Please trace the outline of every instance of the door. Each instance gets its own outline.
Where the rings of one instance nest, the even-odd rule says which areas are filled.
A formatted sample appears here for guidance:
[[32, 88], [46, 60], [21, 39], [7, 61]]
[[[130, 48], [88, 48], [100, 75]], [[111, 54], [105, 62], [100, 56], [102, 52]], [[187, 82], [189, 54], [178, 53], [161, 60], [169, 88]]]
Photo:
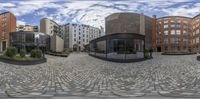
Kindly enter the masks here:
[[161, 47], [157, 47], [157, 52], [161, 52]]
[[2, 41], [2, 51], [5, 51], [6, 49], [6, 41]]

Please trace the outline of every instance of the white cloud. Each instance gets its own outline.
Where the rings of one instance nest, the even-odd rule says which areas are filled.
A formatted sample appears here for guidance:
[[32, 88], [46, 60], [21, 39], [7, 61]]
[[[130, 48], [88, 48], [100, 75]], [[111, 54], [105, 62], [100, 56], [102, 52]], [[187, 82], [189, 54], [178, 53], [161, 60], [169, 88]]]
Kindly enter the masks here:
[[200, 10], [199, 7], [200, 9], [200, 4], [195, 4], [191, 7], [187, 6], [189, 5], [184, 5], [174, 8], [163, 9], [163, 12], [165, 12], [169, 15], [176, 16], [182, 16], [193, 17], [198, 14], [199, 14]]
[[17, 6], [15, 4], [11, 3], [0, 3], [0, 7], [12, 7]]
[[[4, 5], [3, 9], [6, 10], [13, 12], [16, 16], [21, 17], [25, 15], [29, 14], [41, 17], [46, 17], [51, 19], [61, 24], [63, 24], [67, 22], [79, 22], [85, 24], [92, 25], [97, 27], [102, 26], [104, 26], [104, 18], [110, 14], [112, 13], [119, 12], [124, 12], [124, 11], [128, 12], [143, 13], [146, 15], [160, 14], [160, 13], [168, 15], [179, 15], [190, 16], [200, 12], [199, 7], [200, 9], [200, 3], [196, 3], [193, 7], [188, 7], [187, 2], [192, 2], [189, 0], [137, 0], [131, 0], [119, 1], [121, 0], [111, 1], [102, 0], [96, 1], [92, 1], [62, 0], [61, 0], [24, 0], [15, 2], [7, 3], [0, 4], [0, 5]], [[51, 10], [52, 12], [47, 11], [50, 8], [55, 10]], [[181, 4], [174, 7], [172, 6], [176, 4]], [[185, 2], [185, 6], [184, 4], [182, 5], [183, 2]], [[62, 3], [57, 2], [62, 1]], [[38, 19], [38, 23], [39, 21], [41, 19]]]
[[25, 22], [21, 20], [17, 20], [17, 27], [20, 25], [26, 25], [26, 22]]

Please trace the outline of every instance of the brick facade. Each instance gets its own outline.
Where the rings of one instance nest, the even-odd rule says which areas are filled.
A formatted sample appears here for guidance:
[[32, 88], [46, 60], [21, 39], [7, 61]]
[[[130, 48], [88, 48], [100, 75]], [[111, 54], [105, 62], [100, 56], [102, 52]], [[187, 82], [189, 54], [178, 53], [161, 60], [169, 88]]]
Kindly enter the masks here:
[[199, 33], [200, 25], [199, 27], [200, 19], [199, 21], [200, 17], [198, 16], [194, 17], [194, 18], [179, 16], [170, 16], [158, 18], [157, 19], [154, 15], [152, 25], [153, 23], [152, 34], [152, 46], [155, 51], [168, 52], [199, 52], [200, 48], [199, 44], [199, 37], [200, 37]]
[[6, 13], [1, 13], [0, 16], [0, 51], [4, 51], [8, 46], [9, 48], [10, 43], [9, 41], [10, 37], [9, 33], [12, 32], [16, 32], [16, 19], [15, 15], [9, 12], [4, 12]]

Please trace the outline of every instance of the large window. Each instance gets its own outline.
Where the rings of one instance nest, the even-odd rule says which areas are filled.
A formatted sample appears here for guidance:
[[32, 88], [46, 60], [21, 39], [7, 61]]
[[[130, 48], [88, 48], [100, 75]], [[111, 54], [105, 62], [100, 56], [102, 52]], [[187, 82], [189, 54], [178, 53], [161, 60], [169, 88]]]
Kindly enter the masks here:
[[196, 38], [196, 43], [199, 43], [199, 37]]
[[168, 30], [165, 30], [164, 33], [166, 35], [168, 35]]
[[164, 43], [167, 44], [168, 44], [168, 38], [164, 38]]
[[163, 23], [168, 23], [168, 19], [167, 19], [163, 21], [165, 22]]
[[175, 30], [171, 30], [171, 35], [174, 35], [175, 34]]
[[178, 43], [182, 40], [180, 38], [176, 38], [176, 41], [174, 42]]
[[171, 38], [171, 43], [175, 43], [175, 38]]
[[183, 30], [183, 34], [187, 34], [187, 31], [185, 30]]
[[180, 28], [180, 24], [178, 24], [177, 23], [176, 28]]
[[181, 21], [180, 18], [177, 18], [176, 21], [178, 23], [182, 22]]
[[168, 28], [168, 25], [164, 25], [164, 28]]
[[176, 30], [176, 34], [179, 35], [181, 34], [181, 31], [180, 30]]
[[175, 28], [175, 24], [173, 24], [172, 23], [171, 28]]

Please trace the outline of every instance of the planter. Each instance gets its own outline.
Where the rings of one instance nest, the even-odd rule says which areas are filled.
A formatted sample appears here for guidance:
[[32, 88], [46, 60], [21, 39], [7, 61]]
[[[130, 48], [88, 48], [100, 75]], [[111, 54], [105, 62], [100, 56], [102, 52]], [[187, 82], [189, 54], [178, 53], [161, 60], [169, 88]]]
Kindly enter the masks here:
[[0, 61], [6, 63], [17, 65], [34, 65], [43, 63], [47, 62], [47, 59], [45, 58], [38, 59], [32, 60], [15, 60], [7, 58], [1, 57], [0, 56]]

